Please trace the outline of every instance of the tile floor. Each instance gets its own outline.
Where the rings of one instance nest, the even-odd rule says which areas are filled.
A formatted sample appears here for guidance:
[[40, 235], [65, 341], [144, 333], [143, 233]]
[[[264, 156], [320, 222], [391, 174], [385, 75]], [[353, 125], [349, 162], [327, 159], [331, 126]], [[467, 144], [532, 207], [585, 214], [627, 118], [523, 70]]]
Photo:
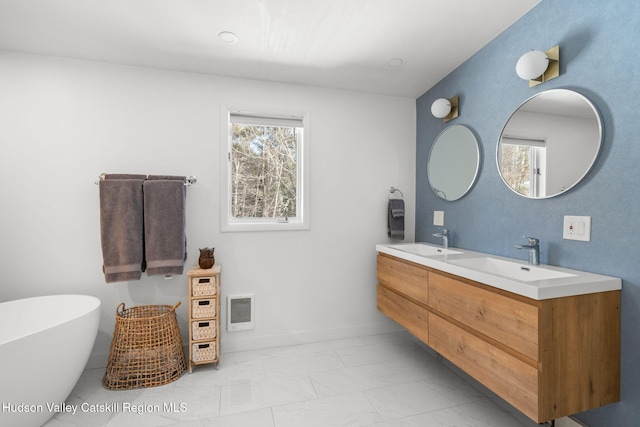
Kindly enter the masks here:
[[216, 370], [214, 365], [197, 366], [191, 374], [185, 373], [179, 380], [160, 387], [122, 391], [105, 390], [100, 383], [105, 369], [86, 369], [66, 403], [79, 406], [76, 414], [58, 412], [45, 426], [184, 426], [293, 427], [337, 426], [501, 427], [522, 427], [531, 425], [507, 412], [464, 381], [405, 332], [268, 349], [223, 354], [220, 369]]

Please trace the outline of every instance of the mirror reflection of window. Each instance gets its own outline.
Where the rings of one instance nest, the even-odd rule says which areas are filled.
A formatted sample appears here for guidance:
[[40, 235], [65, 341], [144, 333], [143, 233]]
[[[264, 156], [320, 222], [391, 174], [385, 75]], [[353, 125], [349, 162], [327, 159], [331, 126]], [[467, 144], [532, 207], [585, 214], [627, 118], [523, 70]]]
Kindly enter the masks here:
[[500, 170], [506, 183], [515, 191], [523, 196], [532, 197], [546, 197], [546, 157], [547, 153], [545, 141], [522, 138], [503, 136], [501, 140]]
[[553, 89], [536, 94], [518, 107], [504, 126], [497, 147], [497, 158], [498, 168], [502, 179], [509, 188], [521, 196], [534, 199], [554, 197], [567, 191], [579, 183], [587, 174], [597, 159], [602, 142], [602, 124], [598, 111], [588, 99], [576, 92], [564, 89]]

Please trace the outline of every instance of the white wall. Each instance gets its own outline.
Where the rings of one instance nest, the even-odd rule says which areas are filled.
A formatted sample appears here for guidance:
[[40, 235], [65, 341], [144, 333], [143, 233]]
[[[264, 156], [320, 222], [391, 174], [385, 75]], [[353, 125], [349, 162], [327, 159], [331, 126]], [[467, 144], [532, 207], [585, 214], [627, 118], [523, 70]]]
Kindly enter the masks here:
[[[216, 262], [222, 265], [222, 294], [256, 293], [256, 330], [222, 334], [222, 352], [373, 333], [397, 328], [375, 309], [375, 244], [386, 241], [386, 202], [390, 185], [402, 189], [407, 203], [407, 242], [414, 234], [416, 100], [369, 94], [175, 72], [0, 52], [0, 177], [2, 200], [0, 212], [0, 301], [47, 294], [76, 293], [95, 295], [102, 300], [101, 326], [89, 366], [105, 366], [118, 305], [174, 304], [179, 300], [178, 318], [186, 341], [187, 295], [186, 275], [169, 279], [143, 274], [142, 281], [106, 285], [101, 272], [98, 189], [94, 183], [101, 172], [195, 175], [199, 182], [187, 190], [188, 266], [197, 263], [198, 247], [215, 246]], [[220, 233], [220, 113], [220, 104], [262, 105], [311, 110], [311, 231], [247, 233]]]

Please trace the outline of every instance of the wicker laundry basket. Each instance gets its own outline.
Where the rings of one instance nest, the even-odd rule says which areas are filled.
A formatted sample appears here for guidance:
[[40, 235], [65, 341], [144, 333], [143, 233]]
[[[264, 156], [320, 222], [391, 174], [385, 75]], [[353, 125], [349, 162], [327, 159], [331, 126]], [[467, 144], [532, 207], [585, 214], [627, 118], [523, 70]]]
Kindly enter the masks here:
[[113, 390], [124, 390], [160, 386], [177, 380], [186, 370], [186, 362], [180, 333], [175, 312], [180, 302], [173, 306], [165, 305], [155, 305], [132, 307], [125, 310], [125, 304], [121, 303], [116, 310], [116, 325], [110, 349], [107, 367], [102, 383], [105, 388]]

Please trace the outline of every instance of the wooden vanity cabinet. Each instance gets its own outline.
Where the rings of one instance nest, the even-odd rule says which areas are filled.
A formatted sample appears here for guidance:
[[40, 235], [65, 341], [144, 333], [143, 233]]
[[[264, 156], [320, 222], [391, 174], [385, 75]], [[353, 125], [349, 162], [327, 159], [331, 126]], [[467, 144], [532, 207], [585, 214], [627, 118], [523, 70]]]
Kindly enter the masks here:
[[[443, 356], [536, 422], [540, 423], [619, 401], [620, 395], [620, 290], [542, 300], [534, 300], [489, 286], [383, 254], [378, 254], [378, 308], [402, 325]], [[412, 278], [412, 284], [400, 284], [405, 281], [404, 276]], [[423, 289], [423, 295], [416, 296], [417, 289]]]
[[428, 345], [428, 271], [425, 267], [379, 254], [377, 266], [377, 274], [379, 282], [377, 289], [377, 306], [380, 311], [396, 321], [424, 343]]

